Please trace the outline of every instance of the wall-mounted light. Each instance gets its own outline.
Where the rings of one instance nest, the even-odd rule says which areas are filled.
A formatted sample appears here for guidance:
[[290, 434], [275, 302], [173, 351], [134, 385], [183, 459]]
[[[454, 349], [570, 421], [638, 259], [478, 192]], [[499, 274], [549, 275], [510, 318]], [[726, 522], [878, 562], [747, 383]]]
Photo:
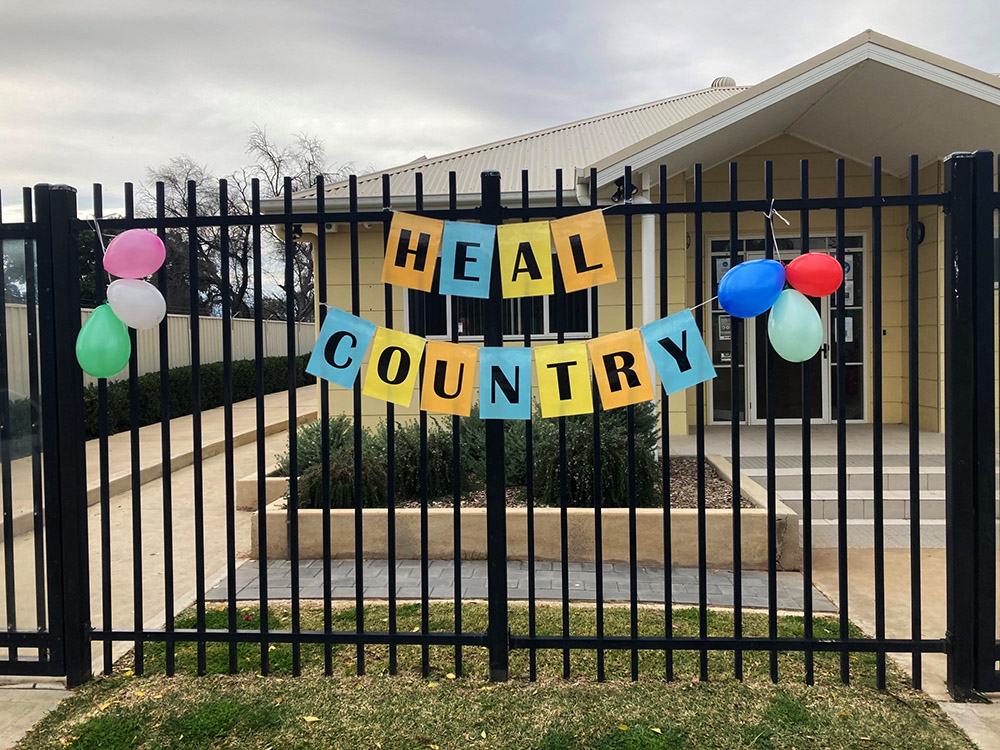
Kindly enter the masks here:
[[[613, 195], [611, 199], [613, 203], [618, 203], [624, 198], [624, 176], [615, 180], [614, 183], [616, 187], [616, 191]], [[631, 189], [630, 198], [634, 196], [639, 192], [639, 188], [635, 184], [630, 184]]]
[[292, 241], [298, 241], [303, 235], [303, 229], [301, 224], [297, 224], [292, 226]]

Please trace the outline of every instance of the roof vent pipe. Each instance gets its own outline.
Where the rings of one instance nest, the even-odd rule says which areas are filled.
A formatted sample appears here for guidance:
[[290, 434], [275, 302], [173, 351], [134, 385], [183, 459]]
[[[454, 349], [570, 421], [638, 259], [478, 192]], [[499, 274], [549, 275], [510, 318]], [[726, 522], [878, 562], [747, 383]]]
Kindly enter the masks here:
[[727, 76], [722, 76], [713, 80], [711, 84], [711, 88], [731, 88], [737, 86], [734, 78]]

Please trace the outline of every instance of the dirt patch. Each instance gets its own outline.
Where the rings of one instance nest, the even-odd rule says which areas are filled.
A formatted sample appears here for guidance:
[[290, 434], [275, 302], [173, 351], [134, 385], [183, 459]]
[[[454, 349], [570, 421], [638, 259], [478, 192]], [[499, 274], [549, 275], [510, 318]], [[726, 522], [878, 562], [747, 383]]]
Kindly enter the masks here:
[[[693, 457], [673, 457], [670, 461], [670, 478], [671, 508], [698, 508], [698, 460]], [[730, 509], [732, 505], [732, 485], [722, 478], [706, 460], [704, 464], [705, 488], [705, 507], [712, 509]], [[483, 488], [465, 494], [461, 499], [461, 507], [486, 507], [486, 494]], [[508, 487], [506, 492], [507, 496], [507, 507], [526, 507], [524, 487]], [[436, 508], [453, 507], [453, 499], [448, 497], [430, 500], [427, 506]], [[410, 508], [421, 507], [419, 502], [400, 503], [397, 507]], [[740, 504], [743, 509], [756, 507], [743, 497]]]

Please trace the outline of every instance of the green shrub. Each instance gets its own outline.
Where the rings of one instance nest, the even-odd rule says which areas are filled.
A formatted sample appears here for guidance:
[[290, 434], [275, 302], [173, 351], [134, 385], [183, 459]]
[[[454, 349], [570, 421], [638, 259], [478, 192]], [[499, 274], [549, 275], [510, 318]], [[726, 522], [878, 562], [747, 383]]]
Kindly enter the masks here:
[[[600, 413], [602, 483], [600, 487], [604, 507], [623, 507], [628, 505], [627, 410], [621, 409]], [[592, 507], [594, 464], [593, 423], [592, 414], [566, 418], [567, 502], [569, 506]], [[541, 506], [560, 506], [559, 436], [558, 419], [542, 419], [537, 411], [531, 425], [533, 443], [535, 504]], [[652, 404], [636, 405], [634, 425], [636, 498], [639, 505], [659, 504], [659, 463], [654, 453], [658, 437], [656, 409]], [[353, 423], [348, 415], [338, 415], [330, 419], [330, 451], [331, 507], [353, 507], [354, 481]], [[448, 418], [427, 419], [427, 497], [432, 500], [451, 496], [453, 489], [453, 458], [452, 419]], [[397, 502], [413, 502], [420, 498], [420, 428], [418, 419], [396, 424], [394, 443], [395, 491]], [[387, 428], [384, 422], [374, 429], [364, 428], [362, 435], [362, 506], [383, 508], [386, 502]], [[460, 490], [463, 494], [483, 488], [486, 474], [485, 422], [477, 416], [459, 419]], [[320, 421], [313, 421], [298, 428], [298, 465], [301, 478], [299, 497], [300, 507], [322, 507], [320, 469], [322, 458]], [[525, 422], [509, 421], [505, 423], [505, 470], [508, 487], [523, 487], [526, 482], [527, 467]], [[288, 475], [288, 453], [279, 457], [279, 474]]]

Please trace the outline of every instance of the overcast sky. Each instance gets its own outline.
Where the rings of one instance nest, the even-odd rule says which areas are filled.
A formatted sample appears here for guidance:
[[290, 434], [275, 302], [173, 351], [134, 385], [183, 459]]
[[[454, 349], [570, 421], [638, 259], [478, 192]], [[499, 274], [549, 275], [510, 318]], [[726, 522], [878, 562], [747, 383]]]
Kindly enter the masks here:
[[185, 153], [222, 175], [245, 164], [245, 135], [255, 122], [281, 143], [302, 130], [325, 139], [330, 162], [382, 168], [705, 87], [718, 75], [730, 75], [741, 85], [757, 82], [869, 28], [994, 73], [1000, 73], [1000, 4], [993, 0], [958, 2], [907, 0], [856, 0], [776, 2], [566, 2], [479, 0], [456, 2], [287, 0], [193, 1], [0, 0], [0, 181], [5, 219], [17, 220], [20, 186], [61, 181], [79, 187], [81, 210], [90, 209], [90, 184], [103, 182], [107, 212], [121, 206], [121, 182], [143, 180], [147, 169]]

